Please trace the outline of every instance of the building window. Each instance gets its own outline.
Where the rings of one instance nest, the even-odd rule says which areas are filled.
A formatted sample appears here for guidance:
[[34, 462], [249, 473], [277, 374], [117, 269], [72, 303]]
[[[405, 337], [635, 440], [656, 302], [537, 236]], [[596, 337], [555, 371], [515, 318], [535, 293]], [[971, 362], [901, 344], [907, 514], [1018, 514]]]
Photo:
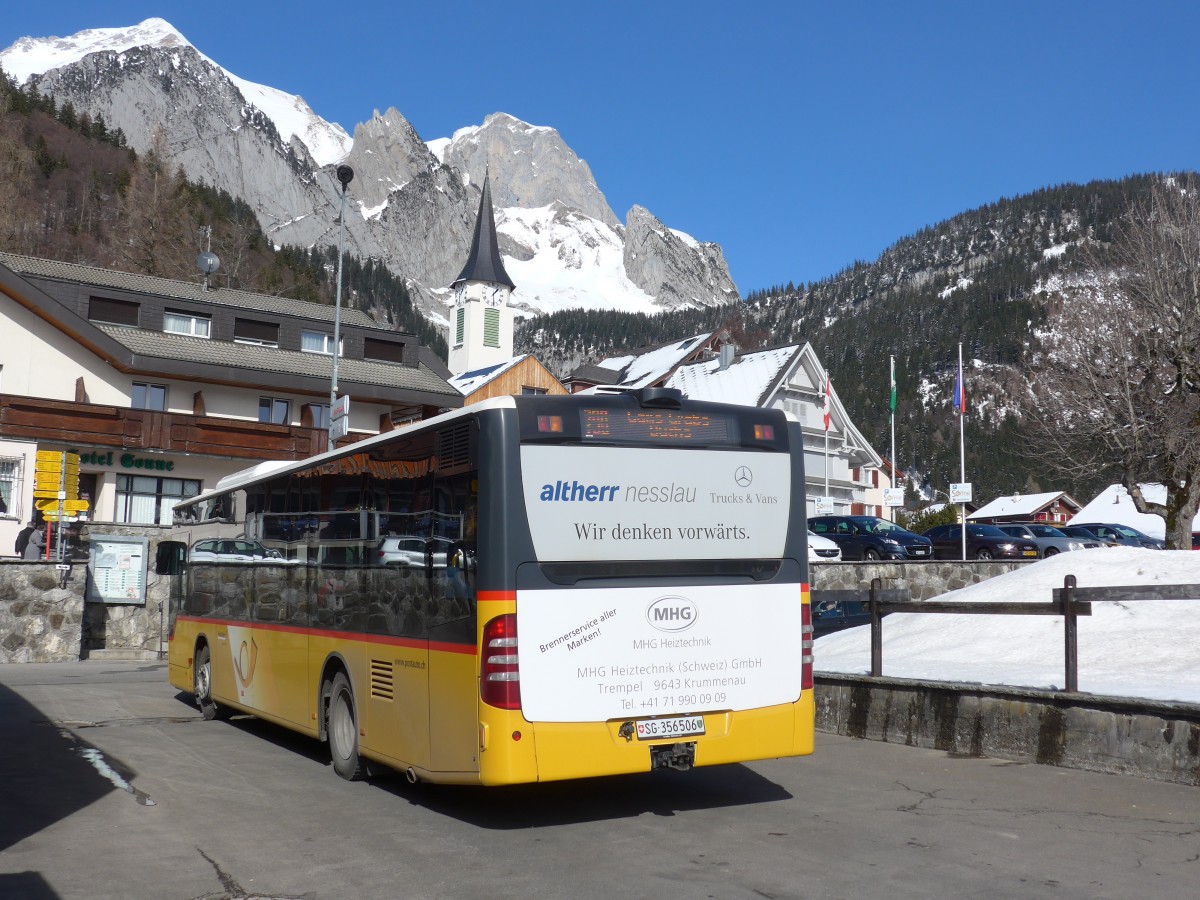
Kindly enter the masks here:
[[404, 343], [370, 338], [365, 338], [364, 345], [364, 358], [368, 359], [398, 363], [404, 363]]
[[169, 310], [164, 313], [164, 332], [175, 334], [179, 334], [206, 338], [210, 338], [211, 322], [211, 317], [182, 312]]
[[139, 303], [98, 297], [89, 297], [88, 319], [92, 321], [109, 324], [137, 327], [139, 323]]
[[117, 475], [117, 521], [130, 524], [168, 525], [172, 523], [172, 510], [177, 503], [200, 494], [201, 482], [197, 480], [143, 476]]
[[240, 318], [235, 318], [234, 331], [234, 342], [240, 343], [274, 347], [278, 347], [278, 324], [274, 323]]
[[0, 517], [20, 517], [20, 510], [16, 505], [21, 495], [20, 486], [21, 458], [0, 457]]
[[333, 355], [333, 338], [331, 334], [311, 331], [302, 331], [301, 338], [301, 350], [305, 352]]
[[500, 310], [493, 308], [484, 309], [483, 343], [485, 347], [496, 348], [500, 348]]
[[542, 387], [530, 386], [522, 386], [521, 393], [523, 395], [543, 395], [547, 393], [547, 389]]
[[165, 411], [167, 407], [167, 389], [165, 385], [134, 382], [132, 386], [131, 408], [158, 411]]
[[306, 427], [328, 429], [330, 421], [330, 405], [311, 403], [304, 406], [301, 413], [301, 426]]
[[456, 321], [454, 347], [459, 347], [463, 346], [465, 329], [465, 308], [459, 307], [456, 311]]
[[290, 423], [290, 401], [278, 398], [260, 397], [258, 411], [258, 422], [285, 425]]

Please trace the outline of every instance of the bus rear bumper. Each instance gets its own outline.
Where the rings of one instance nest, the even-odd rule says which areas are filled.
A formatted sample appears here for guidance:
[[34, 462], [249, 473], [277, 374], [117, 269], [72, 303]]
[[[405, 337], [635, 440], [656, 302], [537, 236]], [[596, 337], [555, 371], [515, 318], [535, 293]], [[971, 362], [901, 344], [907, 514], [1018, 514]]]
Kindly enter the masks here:
[[529, 723], [517, 712], [488, 711], [497, 715], [481, 725], [480, 780], [489, 785], [569, 779], [646, 772], [658, 768], [690, 768], [811, 754], [813, 749], [814, 701], [810, 690], [795, 703], [737, 712], [705, 713], [705, 734], [696, 736], [645, 741], [637, 739], [631, 720], [611, 720], [599, 723]]

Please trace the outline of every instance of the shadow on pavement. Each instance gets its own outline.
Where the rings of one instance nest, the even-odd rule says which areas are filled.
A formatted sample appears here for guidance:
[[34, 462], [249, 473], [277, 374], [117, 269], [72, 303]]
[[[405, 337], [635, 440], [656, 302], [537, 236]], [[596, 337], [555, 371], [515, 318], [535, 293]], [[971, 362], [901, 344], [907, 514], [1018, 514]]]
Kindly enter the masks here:
[[[4, 723], [3, 740], [0, 744], [0, 808], [6, 812], [0, 818], [0, 852], [79, 811], [115, 789], [114, 783], [102, 775], [82, 754], [90, 747], [45, 717], [38, 709], [6, 686], [0, 684], [0, 722]], [[0, 897], [49, 898], [56, 896], [38, 872], [0, 873]], [[109, 761], [114, 770], [120, 768]]]
[[411, 786], [399, 775], [388, 774], [371, 779], [374, 785], [416, 805], [482, 828], [503, 830], [538, 828], [610, 819], [631, 818], [648, 813], [661, 816], [672, 816], [679, 812], [782, 801], [793, 797], [788, 791], [745, 766], [733, 764], [682, 772], [666, 771], [548, 783], [487, 788], [421, 784]]

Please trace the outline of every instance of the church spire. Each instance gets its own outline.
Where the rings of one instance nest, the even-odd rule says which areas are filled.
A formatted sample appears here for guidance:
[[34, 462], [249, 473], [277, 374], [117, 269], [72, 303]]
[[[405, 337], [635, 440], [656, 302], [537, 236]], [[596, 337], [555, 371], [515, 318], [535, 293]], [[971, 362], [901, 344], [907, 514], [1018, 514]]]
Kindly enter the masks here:
[[485, 169], [485, 176], [470, 254], [462, 271], [452, 283], [452, 287], [470, 281], [485, 282], [504, 285], [512, 289], [516, 286], [505, 270], [499, 250], [490, 187], [490, 177]]

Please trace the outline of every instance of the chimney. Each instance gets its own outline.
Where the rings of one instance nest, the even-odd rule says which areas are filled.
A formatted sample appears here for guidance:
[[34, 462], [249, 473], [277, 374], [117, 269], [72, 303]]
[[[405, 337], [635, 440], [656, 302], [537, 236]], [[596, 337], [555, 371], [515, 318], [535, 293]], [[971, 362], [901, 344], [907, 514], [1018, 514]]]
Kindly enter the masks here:
[[735, 345], [731, 343], [725, 343], [720, 346], [719, 363], [719, 371], [723, 371], [729, 368], [733, 361], [736, 350]]

